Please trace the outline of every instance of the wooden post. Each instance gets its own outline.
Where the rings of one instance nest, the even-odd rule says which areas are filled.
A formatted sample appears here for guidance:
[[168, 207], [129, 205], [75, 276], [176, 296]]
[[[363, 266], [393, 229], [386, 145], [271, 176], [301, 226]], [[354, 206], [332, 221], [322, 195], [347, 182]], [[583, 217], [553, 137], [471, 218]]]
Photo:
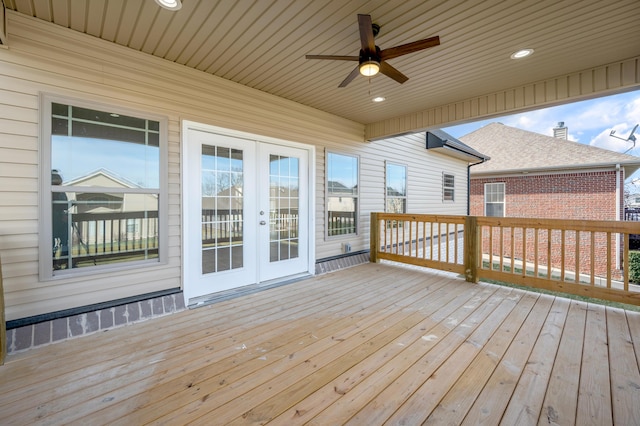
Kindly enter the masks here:
[[380, 225], [378, 217], [378, 213], [372, 211], [371, 215], [370, 230], [370, 263], [379, 263], [377, 256], [379, 246], [380, 236]]
[[478, 245], [480, 241], [478, 235], [477, 218], [474, 216], [467, 216], [465, 219], [464, 234], [464, 254], [465, 276], [466, 281], [474, 283], [478, 283], [477, 269], [478, 261], [477, 256], [480, 251]]
[[3, 365], [5, 360], [7, 344], [6, 331], [6, 327], [4, 307], [4, 293], [3, 286], [2, 273], [1, 260], [0, 262], [0, 365]]

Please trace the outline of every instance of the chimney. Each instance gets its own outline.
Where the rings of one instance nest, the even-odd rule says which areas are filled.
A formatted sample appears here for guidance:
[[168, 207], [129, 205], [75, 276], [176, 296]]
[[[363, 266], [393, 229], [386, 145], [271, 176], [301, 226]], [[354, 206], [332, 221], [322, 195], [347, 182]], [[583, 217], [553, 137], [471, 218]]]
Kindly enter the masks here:
[[557, 127], [553, 128], [553, 136], [556, 138], [564, 139], [568, 139], [568, 128], [566, 127], [564, 122], [557, 122]]

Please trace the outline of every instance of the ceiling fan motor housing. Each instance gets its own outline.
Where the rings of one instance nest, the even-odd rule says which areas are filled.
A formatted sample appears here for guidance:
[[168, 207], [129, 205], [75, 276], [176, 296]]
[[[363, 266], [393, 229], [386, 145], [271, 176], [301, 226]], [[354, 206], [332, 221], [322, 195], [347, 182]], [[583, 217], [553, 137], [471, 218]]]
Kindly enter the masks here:
[[367, 51], [361, 49], [359, 53], [359, 64], [361, 65], [364, 63], [373, 61], [378, 63], [379, 65], [381, 61], [380, 47], [376, 46], [375, 45], [376, 50], [375, 52]]

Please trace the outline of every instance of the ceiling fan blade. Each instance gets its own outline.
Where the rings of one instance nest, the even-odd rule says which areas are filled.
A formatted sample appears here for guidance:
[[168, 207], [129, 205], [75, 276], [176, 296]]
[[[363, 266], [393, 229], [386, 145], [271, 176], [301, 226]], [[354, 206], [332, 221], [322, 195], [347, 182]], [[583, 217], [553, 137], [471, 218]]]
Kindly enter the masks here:
[[360, 32], [361, 46], [362, 50], [366, 52], [376, 52], [371, 15], [366, 15], [358, 14], [359, 34]]
[[330, 55], [306, 55], [305, 58], [308, 59], [312, 59], [333, 60], [356, 61], [358, 61], [360, 57], [356, 56], [352, 56]]
[[385, 62], [380, 62], [380, 72], [385, 75], [391, 78], [401, 84], [407, 81], [409, 78], [396, 69], [392, 66]]
[[401, 56], [407, 54], [426, 49], [431, 47], [438, 46], [440, 43], [439, 36], [429, 38], [382, 50], [380, 54], [382, 60], [386, 60]]
[[359, 75], [359, 66], [358, 66], [354, 68], [354, 70], [340, 83], [339, 88], [345, 87]]

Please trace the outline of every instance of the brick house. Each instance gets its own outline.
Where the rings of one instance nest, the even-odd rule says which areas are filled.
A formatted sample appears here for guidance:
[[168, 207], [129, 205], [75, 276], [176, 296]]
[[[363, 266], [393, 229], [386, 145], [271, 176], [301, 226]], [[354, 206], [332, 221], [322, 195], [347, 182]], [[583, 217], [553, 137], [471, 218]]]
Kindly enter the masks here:
[[[623, 220], [624, 180], [640, 167], [640, 158], [566, 140], [567, 128], [560, 126], [554, 130], [555, 137], [548, 136], [515, 128], [498, 123], [492, 123], [460, 138], [466, 144], [492, 158], [488, 161], [470, 168], [470, 214], [477, 216], [530, 217], [555, 219], [594, 220]], [[554, 266], [563, 264], [559, 256], [563, 253], [565, 269], [571, 268], [575, 251], [568, 247], [554, 246], [556, 237], [552, 235], [552, 256], [558, 256], [553, 262]], [[581, 273], [589, 273], [593, 257], [606, 258], [606, 253], [599, 252], [599, 245], [597, 241], [593, 255], [580, 260]], [[538, 247], [546, 247], [548, 236], [543, 234], [538, 236]], [[527, 240], [532, 245], [526, 249], [533, 253], [534, 236], [528, 236]], [[619, 254], [616, 258], [616, 268], [622, 267]], [[515, 239], [523, 238], [514, 229]], [[584, 237], [580, 244], [591, 244]], [[601, 239], [608, 238], [604, 232]]]

